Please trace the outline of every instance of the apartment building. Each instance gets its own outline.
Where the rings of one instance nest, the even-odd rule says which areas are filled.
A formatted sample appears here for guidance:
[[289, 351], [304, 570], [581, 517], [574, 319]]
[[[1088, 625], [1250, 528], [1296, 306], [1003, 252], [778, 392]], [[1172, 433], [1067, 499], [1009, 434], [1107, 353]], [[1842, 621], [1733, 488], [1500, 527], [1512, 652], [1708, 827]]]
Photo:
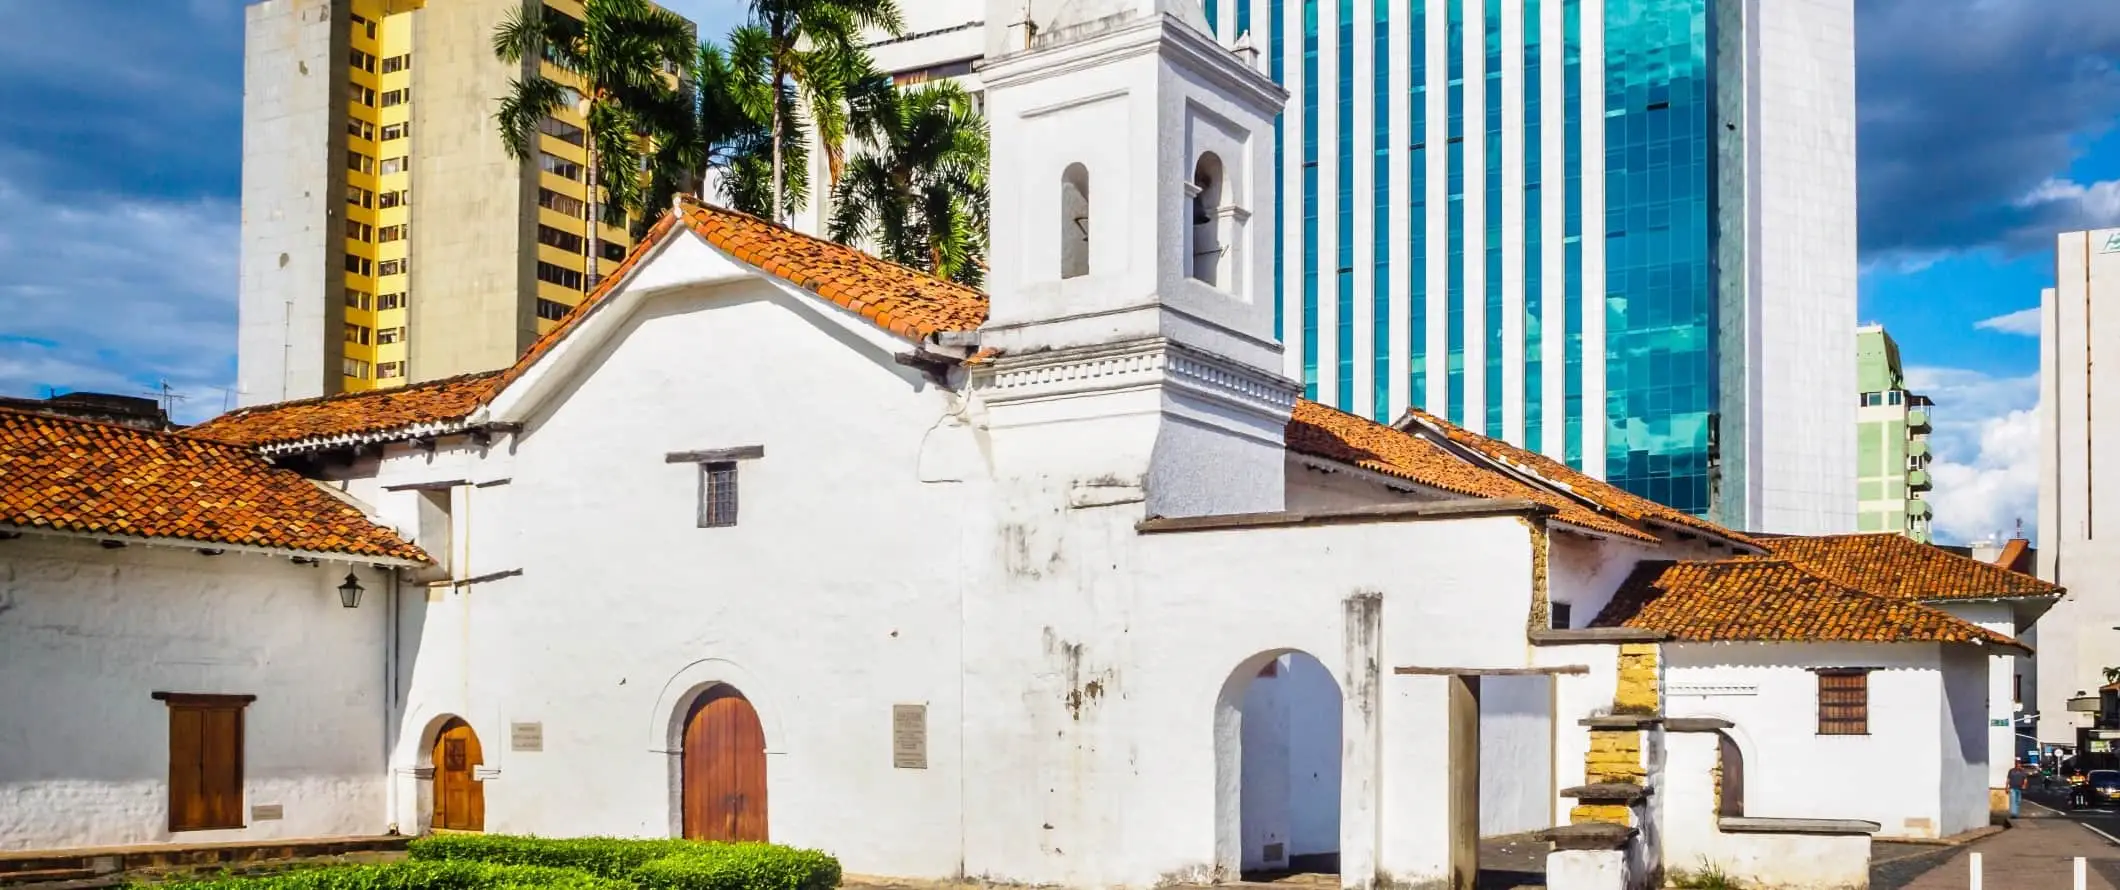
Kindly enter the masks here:
[[1932, 543], [1932, 509], [1926, 495], [1934, 488], [1928, 467], [1932, 458], [1929, 436], [1932, 429], [1934, 404], [1930, 398], [1908, 390], [1897, 343], [1881, 325], [1869, 325], [1856, 329], [1857, 387], [1858, 531], [1897, 531], [1923, 543]]
[[[2120, 314], [2109, 308], [2120, 304], [2120, 228], [2060, 234], [2057, 238], [2055, 287], [2043, 291], [2040, 375], [2040, 479], [2038, 497], [2037, 559], [2039, 577], [2067, 588], [2068, 594], [2039, 625], [2037, 639], [2039, 737], [2042, 742], [2075, 744], [2082, 713], [2096, 713], [2106, 668], [2120, 667], [2120, 546], [2116, 546], [2112, 517], [2120, 516], [2120, 485], [2114, 484], [2112, 470], [2120, 461]], [[2110, 750], [2120, 731], [2109, 731], [2107, 738], [2092, 740]]]
[[[238, 351], [239, 400], [249, 404], [395, 386], [505, 365], [584, 296], [591, 282], [584, 120], [579, 102], [547, 119], [534, 157], [520, 162], [506, 155], [493, 118], [498, 100], [531, 63], [571, 87], [571, 77], [537, 59], [515, 67], [494, 58], [492, 30], [521, 0], [266, 0], [246, 8], [245, 110]], [[608, 267], [631, 248], [628, 226], [598, 225], [598, 261]], [[581, 0], [544, 0], [547, 13], [582, 17]]]
[[[1735, 527], [1789, 533], [1841, 532], [1856, 528], [1855, 367], [1846, 332], [1856, 326], [1853, 0], [1204, 0], [1204, 22], [1227, 47], [1242, 44], [1290, 96], [1273, 136], [1280, 177], [1274, 289], [1287, 372], [1312, 398], [1361, 415], [1390, 420], [1410, 405], [1564, 461], [1633, 492]], [[976, 61], [1031, 39], [1063, 0], [926, 0], [908, 6], [908, 35], [871, 44], [878, 67], [906, 80], [953, 75], [977, 89]]]

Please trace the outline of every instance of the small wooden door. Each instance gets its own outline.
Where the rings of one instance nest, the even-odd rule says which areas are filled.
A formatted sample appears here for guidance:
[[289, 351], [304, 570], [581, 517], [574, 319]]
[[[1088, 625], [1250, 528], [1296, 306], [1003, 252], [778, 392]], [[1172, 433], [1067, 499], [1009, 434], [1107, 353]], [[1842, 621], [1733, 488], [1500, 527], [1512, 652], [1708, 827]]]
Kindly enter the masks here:
[[434, 810], [431, 827], [442, 830], [483, 831], [483, 783], [475, 777], [475, 770], [483, 761], [481, 747], [471, 727], [460, 719], [451, 719], [438, 734], [432, 756], [434, 771]]
[[1450, 862], [1452, 890], [1472, 890], [1476, 886], [1479, 868], [1480, 812], [1480, 677], [1473, 675], [1448, 677], [1448, 766]]
[[712, 841], [768, 841], [765, 744], [760, 720], [750, 703], [734, 688], [718, 685], [695, 702], [685, 724], [682, 776], [683, 834], [688, 839]]

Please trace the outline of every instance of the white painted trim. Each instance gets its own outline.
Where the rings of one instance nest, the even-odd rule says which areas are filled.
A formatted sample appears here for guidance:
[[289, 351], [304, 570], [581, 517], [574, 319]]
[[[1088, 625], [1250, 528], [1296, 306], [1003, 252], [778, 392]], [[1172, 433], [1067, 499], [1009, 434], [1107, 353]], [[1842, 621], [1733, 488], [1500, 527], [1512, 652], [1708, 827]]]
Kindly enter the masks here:
[[1448, 400], [1447, 351], [1448, 224], [1448, 115], [1447, 20], [1440, 12], [1441, 0], [1427, 0], [1432, 5], [1426, 18], [1426, 85], [1427, 109], [1425, 139], [1427, 162], [1427, 241], [1426, 392], [1425, 407], [1438, 416], [1446, 416]]
[[363, 565], [418, 568], [428, 564], [398, 557], [353, 554], [194, 540], [171, 537], [152, 537], [66, 530], [0, 523], [0, 531], [16, 533], [26, 537], [57, 538], [96, 542], [114, 541], [126, 544], [170, 549], [227, 551], [237, 553], [308, 559], [353, 565]]
[[1523, 9], [1521, 0], [1504, 0], [1501, 9], [1501, 150], [1502, 312], [1502, 439], [1518, 446], [1525, 442], [1525, 315], [1524, 234], [1525, 230], [1524, 185]]
[[1339, 363], [1338, 332], [1340, 322], [1338, 256], [1341, 236], [1338, 223], [1339, 179], [1338, 101], [1340, 90], [1337, 73], [1339, 59], [1336, 14], [1330, 4], [1318, 4], [1317, 166], [1317, 267], [1316, 308], [1317, 314], [1316, 401], [1348, 411], [1351, 406], [1338, 404]]
[[1389, 288], [1387, 345], [1388, 351], [1387, 416], [1393, 419], [1403, 415], [1411, 403], [1410, 358], [1412, 346], [1411, 317], [1411, 232], [1416, 222], [1411, 215], [1411, 3], [1407, 0], [1388, 0], [1391, 26], [1388, 36], [1388, 85], [1390, 103], [1388, 149], [1389, 200], [1388, 280], [1381, 285]]
[[1540, 10], [1541, 190], [1542, 378], [1541, 452], [1559, 461], [1565, 458], [1566, 387], [1565, 150], [1565, 53], [1562, 3], [1557, 0], [1542, 0]]
[[1603, 4], [1589, 1], [1580, 6], [1581, 56], [1581, 191], [1582, 405], [1582, 470], [1595, 478], [1605, 479], [1607, 438], [1605, 295], [1606, 291], [1604, 123]]
[[1374, 50], [1374, 3], [1354, 3], [1351, 80], [1353, 121], [1350, 135], [1354, 138], [1349, 153], [1354, 165], [1351, 180], [1352, 231], [1340, 233], [1341, 238], [1352, 238], [1351, 253], [1353, 296], [1351, 303], [1352, 401], [1345, 409], [1364, 418], [1375, 417], [1375, 296], [1378, 287], [1388, 285], [1375, 279], [1375, 169], [1373, 145], [1375, 129]]
[[1497, 435], [1501, 432], [1486, 429], [1486, 331], [1488, 323], [1486, 307], [1486, 219], [1485, 32], [1484, 4], [1476, 0], [1464, 0], [1463, 79], [1463, 238], [1463, 372], [1462, 376], [1464, 417], [1445, 417], [1477, 435]]

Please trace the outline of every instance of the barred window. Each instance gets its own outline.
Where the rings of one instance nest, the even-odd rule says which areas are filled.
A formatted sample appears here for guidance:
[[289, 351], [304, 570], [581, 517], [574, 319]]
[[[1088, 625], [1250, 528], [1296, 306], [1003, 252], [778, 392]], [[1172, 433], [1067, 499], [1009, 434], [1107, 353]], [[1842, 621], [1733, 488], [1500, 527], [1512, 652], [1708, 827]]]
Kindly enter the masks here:
[[1833, 669], [1817, 671], [1819, 694], [1818, 735], [1867, 735], [1867, 678], [1869, 673], [1868, 669]]
[[737, 520], [738, 495], [737, 482], [737, 465], [735, 461], [715, 461], [701, 464], [701, 490], [698, 526], [702, 528], [734, 526]]

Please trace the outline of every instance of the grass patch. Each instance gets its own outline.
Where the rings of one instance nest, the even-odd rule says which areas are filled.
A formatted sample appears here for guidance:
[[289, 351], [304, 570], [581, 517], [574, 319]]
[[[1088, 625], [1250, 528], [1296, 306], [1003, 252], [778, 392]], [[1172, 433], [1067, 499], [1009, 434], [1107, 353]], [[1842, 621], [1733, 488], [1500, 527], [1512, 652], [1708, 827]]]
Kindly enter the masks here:
[[409, 846], [409, 861], [366, 865], [330, 865], [266, 874], [227, 873], [154, 882], [154, 890], [836, 890], [842, 874], [838, 860], [822, 852], [762, 843], [707, 843], [679, 840], [603, 838], [559, 839], [501, 835], [451, 835], [416, 839]]

